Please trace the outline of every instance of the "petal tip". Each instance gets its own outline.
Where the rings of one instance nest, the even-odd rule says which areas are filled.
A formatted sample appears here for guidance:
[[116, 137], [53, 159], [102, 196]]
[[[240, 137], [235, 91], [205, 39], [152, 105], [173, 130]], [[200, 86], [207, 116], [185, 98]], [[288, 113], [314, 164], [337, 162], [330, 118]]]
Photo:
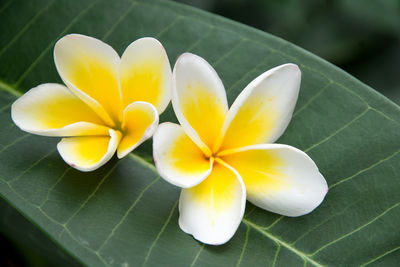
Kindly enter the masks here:
[[[189, 52], [185, 52], [179, 56], [176, 61], [175, 66], [179, 64], [182, 64], [182, 61], [189, 60], [199, 60], [206, 61], [203, 58], [199, 56]], [[209, 63], [207, 62], [206, 62], [207, 64]]]
[[117, 150], [117, 155], [118, 159], [122, 159], [123, 158], [131, 152], [124, 151], [122, 152]]
[[186, 228], [182, 220], [181, 221], [181, 217], [179, 217], [178, 223], [181, 230], [185, 233], [192, 236], [197, 241], [207, 245], [218, 246], [226, 244], [229, 240], [233, 237], [234, 233], [232, 235], [228, 236], [225, 238], [220, 240], [216, 240], [216, 239], [214, 236], [210, 238], [205, 238], [200, 235], [196, 233], [193, 233]]
[[296, 75], [300, 75], [301, 77], [301, 70], [299, 66], [297, 64], [293, 63], [289, 63], [281, 65], [282, 68], [286, 68], [292, 70]]
[[153, 37], [149, 36], [145, 37], [143, 37], [137, 40], [142, 40], [154, 42], [161, 46], [163, 46], [159, 40]]

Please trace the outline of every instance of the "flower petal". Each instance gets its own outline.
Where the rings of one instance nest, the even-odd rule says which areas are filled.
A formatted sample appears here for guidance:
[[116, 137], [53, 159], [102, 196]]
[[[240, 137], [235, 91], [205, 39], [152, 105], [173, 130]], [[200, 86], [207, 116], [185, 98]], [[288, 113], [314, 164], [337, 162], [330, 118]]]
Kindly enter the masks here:
[[179, 207], [180, 216], [179, 219], [179, 224], [182, 230], [187, 233], [193, 235], [195, 239], [207, 244], [218, 245], [227, 242], [235, 233], [242, 219], [245, 207], [246, 197], [246, 190], [240, 177], [235, 170], [216, 162], [210, 175], [203, 182], [196, 186], [188, 189], [182, 189], [180, 198]]
[[77, 34], [71, 34], [62, 38], [56, 43], [54, 51], [54, 57], [57, 69], [61, 77], [65, 83], [71, 90], [74, 93], [86, 103], [110, 126], [114, 126], [114, 123], [119, 121], [122, 114], [122, 104], [121, 95], [119, 87], [118, 75], [120, 60], [119, 56], [112, 47], [95, 38]]
[[136, 40], [127, 47], [121, 58], [120, 74], [121, 88], [124, 107], [135, 101], [145, 101], [153, 104], [156, 108], [159, 114], [163, 112], [169, 103], [171, 96], [171, 79], [172, 73], [168, 57], [161, 43], [157, 39], [147, 37]]
[[12, 119], [16, 125], [25, 131], [36, 134], [48, 136], [71, 136], [94, 135], [108, 135], [108, 127], [103, 126], [102, 120], [82, 101], [68, 90], [64, 85], [47, 83], [43, 84], [31, 89], [13, 103], [11, 110]]
[[162, 123], [159, 126], [153, 137], [153, 152], [155, 164], [160, 175], [162, 177], [169, 182], [179, 187], [188, 188], [196, 185], [203, 181], [211, 172], [213, 161], [205, 157], [203, 153], [191, 139], [186, 134], [181, 126], [173, 123]]
[[297, 65], [291, 64], [285, 64], [272, 69], [262, 74], [255, 79], [245, 88], [232, 105], [226, 117], [222, 132], [224, 137], [222, 143], [221, 150], [234, 148], [263, 143], [272, 143], [277, 140], [286, 128], [290, 120], [297, 100], [301, 77], [301, 73]]
[[123, 115], [122, 128], [124, 135], [118, 147], [117, 152], [118, 158], [121, 158], [125, 156], [142, 143], [153, 135], [157, 127], [159, 118], [157, 111], [153, 105], [149, 103], [145, 102], [134, 102], [127, 106], [124, 111]]
[[92, 171], [104, 165], [107, 161], [111, 159], [116, 150], [122, 134], [111, 129], [109, 131], [109, 136], [94, 136], [76, 137], [64, 138], [58, 143], [57, 148], [61, 156], [67, 164], [81, 171]]
[[229, 151], [222, 152], [218, 155], [240, 174], [246, 186], [247, 194], [247, 199], [254, 204], [264, 209], [287, 216], [298, 216], [306, 214], [310, 212], [314, 209], [323, 201], [328, 189], [326, 181], [319, 171], [312, 159], [303, 152], [291, 146], [278, 144], [260, 144], [241, 148]]
[[202, 58], [190, 53], [185, 53], [179, 57], [175, 65], [173, 73], [173, 90], [172, 101], [175, 113], [180, 123], [192, 140], [207, 154], [211, 154], [210, 150], [213, 146], [215, 141], [219, 135], [228, 107], [226, 95], [223, 84], [212, 66]]

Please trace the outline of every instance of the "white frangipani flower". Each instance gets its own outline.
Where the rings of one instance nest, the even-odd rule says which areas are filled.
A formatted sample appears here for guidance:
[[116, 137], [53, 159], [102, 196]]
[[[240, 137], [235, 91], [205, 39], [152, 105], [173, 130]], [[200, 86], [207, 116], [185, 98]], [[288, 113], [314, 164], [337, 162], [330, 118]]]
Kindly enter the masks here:
[[39, 135], [64, 137], [57, 146], [59, 153], [68, 164], [81, 171], [91, 171], [98, 168], [107, 162], [116, 151], [119, 159], [125, 156], [143, 142], [152, 136], [158, 124], [158, 117], [165, 109], [170, 101], [171, 87], [171, 68], [165, 51], [161, 44], [154, 38], [141, 38], [130, 44], [120, 58], [116, 51], [111, 47], [98, 39], [78, 34], [71, 34], [62, 38], [56, 43], [54, 51], [55, 63], [59, 74], [66, 85], [46, 83], [40, 85], [30, 90], [14, 102], [11, 111], [12, 118], [15, 124], [25, 131]]
[[172, 101], [174, 110], [181, 125], [170, 123], [164, 123], [160, 125], [153, 137], [153, 151], [157, 169], [162, 177], [169, 182], [182, 188], [179, 205], [179, 225], [184, 232], [191, 234], [198, 240], [204, 243], [217, 245], [227, 242], [236, 231], [243, 217], [246, 199], [261, 208], [287, 216], [299, 216], [309, 213], [321, 203], [327, 192], [327, 183], [310, 157], [303, 152], [291, 146], [272, 143], [278, 139], [286, 128], [291, 118], [297, 99], [300, 85], [301, 75], [299, 68], [293, 64], [281, 65], [262, 74], [251, 82], [237, 98], [229, 109], [223, 84], [215, 71], [204, 59], [186, 52], [176, 61], [172, 78], [173, 86]]

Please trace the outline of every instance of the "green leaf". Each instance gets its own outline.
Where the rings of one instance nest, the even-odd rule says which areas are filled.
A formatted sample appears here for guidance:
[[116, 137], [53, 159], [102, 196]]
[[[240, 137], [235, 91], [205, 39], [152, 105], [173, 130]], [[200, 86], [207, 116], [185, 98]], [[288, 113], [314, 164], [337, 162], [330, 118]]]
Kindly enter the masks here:
[[[400, 237], [398, 233], [400, 217], [400, 143], [400, 108], [390, 101], [344, 72], [321, 59], [285, 41], [265, 33], [211, 14], [170, 2], [154, 0], [149, 1], [65, 0], [9, 0], [1, 2], [0, 11], [0, 186], [0, 194], [8, 204], [21, 213], [56, 244], [81, 263], [93, 266], [134, 266], [138, 265], [157, 266], [210, 266], [239, 265], [246, 266], [273, 265], [286, 266], [309, 265], [352, 265], [369, 264], [394, 265], [400, 261]], [[225, 245], [217, 247], [203, 245], [181, 231], [177, 222], [179, 189], [160, 179], [151, 163], [151, 142], [146, 143], [123, 160], [114, 160], [95, 172], [83, 173], [73, 170], [64, 163], [56, 151], [57, 139], [30, 135], [19, 130], [10, 119], [10, 106], [17, 96], [40, 83], [60, 81], [53, 62], [52, 51], [55, 41], [67, 33], [81, 33], [102, 39], [121, 53], [130, 42], [142, 36], [154, 36], [164, 43], [172, 64], [182, 52], [190, 51], [203, 57], [213, 65], [224, 82], [230, 103], [253, 78], [270, 68], [283, 63], [293, 62], [299, 65], [303, 73], [301, 90], [295, 113], [288, 129], [278, 142], [292, 145], [306, 151], [317, 164], [327, 180], [330, 190], [323, 204], [309, 215], [296, 218], [289, 218], [270, 213], [248, 204], [246, 216], [232, 240]], [[162, 121], [176, 121], [171, 106], [162, 116]]]

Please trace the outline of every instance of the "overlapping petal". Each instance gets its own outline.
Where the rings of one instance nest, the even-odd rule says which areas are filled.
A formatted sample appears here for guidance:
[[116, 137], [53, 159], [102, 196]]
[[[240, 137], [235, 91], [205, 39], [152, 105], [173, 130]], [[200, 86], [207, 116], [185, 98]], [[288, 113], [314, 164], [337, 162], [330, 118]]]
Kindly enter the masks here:
[[[228, 111], [225, 92], [222, 83], [212, 67], [203, 58], [187, 53], [179, 58], [174, 68], [172, 81], [173, 85], [172, 104], [182, 128], [176, 125], [162, 127], [155, 133], [153, 146], [155, 163], [162, 177], [174, 184], [184, 188], [181, 193], [179, 206], [180, 214], [179, 223], [182, 230], [192, 235], [201, 242], [208, 244], [222, 244], [231, 238], [242, 219], [246, 195], [249, 201], [266, 210], [289, 216], [299, 216], [310, 212], [320, 204], [326, 195], [328, 187], [324, 178], [319, 172], [314, 162], [303, 152], [287, 145], [265, 144], [276, 141], [286, 128], [291, 118], [299, 92], [301, 74], [299, 68], [293, 64], [282, 65], [264, 73], [251, 82], [238, 97]], [[206, 159], [214, 163], [210, 175], [206, 171]], [[203, 165], [203, 171], [197, 176], [189, 172]], [[187, 167], [189, 171], [182, 175], [182, 167]], [[190, 181], [187, 185], [181, 181]], [[189, 157], [190, 163], [186, 164]]]
[[[64, 160], [74, 168], [84, 171], [90, 171], [99, 167], [109, 160], [116, 151], [119, 158], [124, 157], [139, 145], [152, 136], [158, 125], [158, 117], [166, 108], [171, 97], [171, 80], [172, 74], [167, 55], [161, 44], [155, 38], [142, 38], [133, 43], [125, 50], [122, 60], [113, 48], [98, 39], [78, 34], [70, 34], [60, 39], [56, 44], [54, 50], [54, 58], [57, 70], [67, 87], [59, 84], [43, 84], [34, 88], [15, 101], [12, 107], [12, 119], [22, 130], [40, 135], [68, 137], [61, 140], [57, 147]], [[124, 96], [122, 94], [121, 85], [122, 83]]]
[[235, 170], [223, 164], [216, 162], [211, 173], [203, 182], [198, 185], [188, 189], [182, 189], [179, 204], [179, 209], [180, 215], [179, 220], [179, 224], [182, 230], [187, 233], [193, 235], [195, 239], [207, 244], [218, 245], [227, 242], [235, 233], [242, 219], [245, 210], [246, 194], [246, 190], [240, 177]]
[[179, 125], [171, 123], [161, 123], [153, 137], [153, 152], [156, 166], [159, 173], [164, 179], [173, 184], [184, 188], [188, 188], [196, 185], [203, 181], [210, 173], [212, 168], [213, 160], [207, 159], [203, 153], [191, 139], [186, 134], [183, 128]]
[[123, 98], [123, 103], [124, 107], [135, 101], [145, 101], [154, 105], [160, 115], [163, 112], [169, 103], [171, 96], [171, 79], [172, 73], [168, 57], [163, 47], [160, 42], [153, 38], [146, 37], [137, 40], [129, 45], [121, 57], [120, 74], [121, 90]]
[[189, 53], [185, 53], [178, 58], [173, 71], [173, 90], [172, 101], [175, 113], [180, 123], [190, 137], [206, 154], [210, 155], [215, 142], [218, 136], [225, 118], [228, 108], [226, 94], [222, 82], [213, 68], [202, 58]]
[[122, 105], [121, 94], [118, 81], [120, 60], [119, 56], [112, 47], [95, 38], [77, 34], [71, 34], [62, 38], [56, 43], [54, 51], [54, 57], [57, 69], [61, 77], [70, 90], [74, 93], [92, 108], [104, 121], [108, 126], [115, 126], [122, 116]]
[[47, 83], [40, 85], [30, 90], [14, 102], [11, 109], [12, 118], [15, 124], [23, 130], [31, 133], [48, 136], [72, 136], [95, 135], [108, 135], [109, 128], [103, 125], [103, 121], [82, 101], [68, 90], [64, 85]]
[[232, 105], [226, 117], [222, 131], [222, 144], [219, 150], [229, 149], [234, 148], [263, 143], [272, 143], [278, 139], [284, 131], [290, 121], [297, 99], [300, 85], [301, 73], [297, 65], [291, 64], [284, 64], [268, 71], [262, 74], [252, 81], [241, 93]]
[[116, 150], [121, 136], [120, 132], [109, 129], [109, 136], [85, 136], [64, 138], [58, 143], [57, 148], [61, 156], [67, 164], [81, 171], [91, 171], [96, 169], [105, 164], [112, 157]]
[[312, 159], [303, 152], [291, 146], [278, 144], [261, 144], [241, 148], [228, 151], [220, 152], [220, 157], [237, 171], [242, 178], [245, 184], [247, 192], [247, 199], [254, 204], [264, 209], [287, 216], [298, 216], [306, 214], [310, 212], [318, 206], [323, 200], [328, 190], [327, 184], [324, 178], [319, 171]]
[[137, 101], [139, 102], [134, 102], [127, 106], [124, 111], [123, 116], [122, 124], [123, 136], [118, 147], [117, 152], [118, 157], [121, 158], [125, 156], [142, 143], [153, 135], [157, 127], [159, 118], [157, 111], [154, 106], [146, 102]]

